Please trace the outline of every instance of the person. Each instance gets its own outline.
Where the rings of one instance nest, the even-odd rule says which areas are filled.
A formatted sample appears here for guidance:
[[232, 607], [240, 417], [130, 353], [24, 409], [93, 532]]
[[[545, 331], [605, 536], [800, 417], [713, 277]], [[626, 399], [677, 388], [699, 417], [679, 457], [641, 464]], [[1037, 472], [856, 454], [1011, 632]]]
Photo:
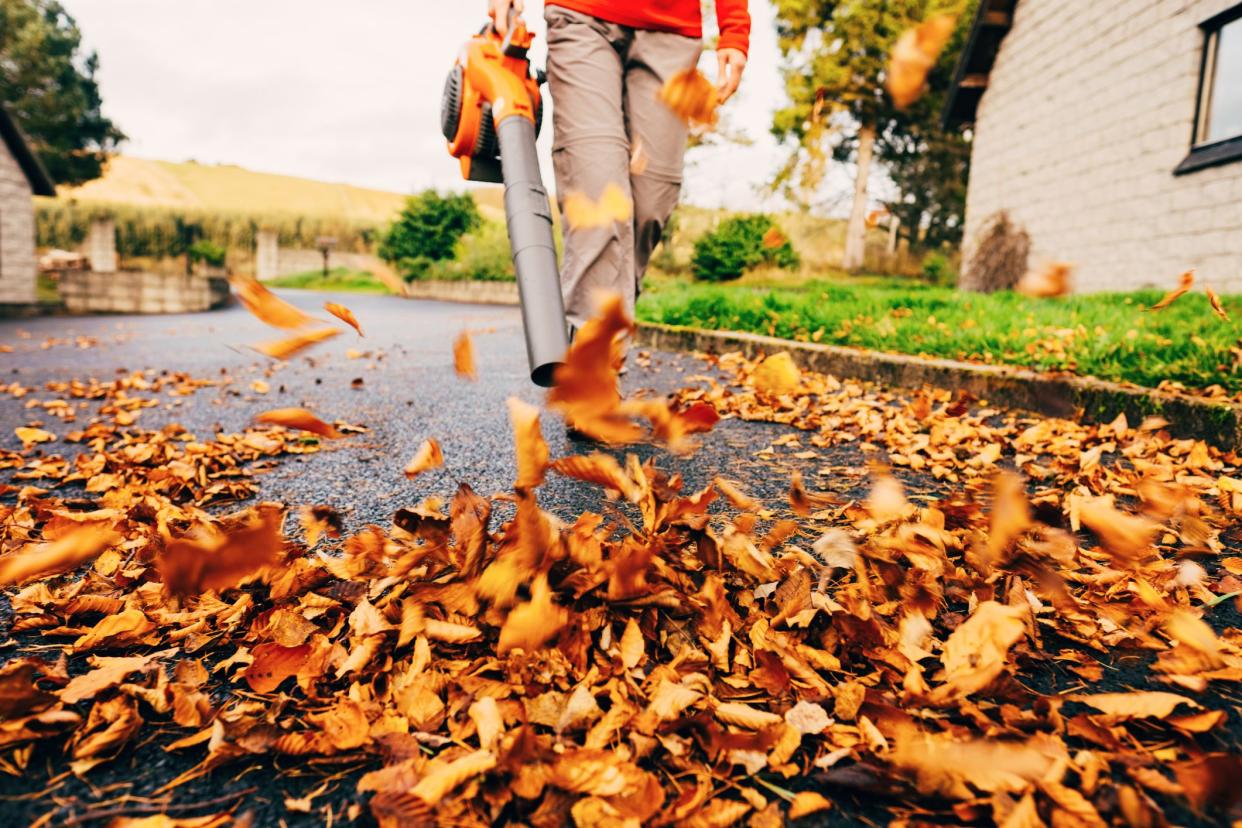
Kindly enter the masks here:
[[[701, 0], [545, 0], [548, 46], [547, 77], [554, 108], [553, 166], [559, 203], [572, 192], [597, 201], [611, 185], [618, 185], [632, 204], [632, 219], [603, 226], [563, 226], [564, 250], [560, 276], [567, 317], [573, 331], [595, 313], [595, 296], [601, 291], [619, 292], [632, 318], [644, 271], [679, 198], [688, 129], [659, 99], [659, 92], [671, 76], [697, 65], [702, 49]], [[735, 94], [746, 66], [750, 29], [747, 0], [715, 0], [719, 27], [717, 91], [721, 104]], [[489, 14], [500, 35], [506, 34], [510, 8], [520, 17], [524, 9], [524, 0], [489, 0]]]

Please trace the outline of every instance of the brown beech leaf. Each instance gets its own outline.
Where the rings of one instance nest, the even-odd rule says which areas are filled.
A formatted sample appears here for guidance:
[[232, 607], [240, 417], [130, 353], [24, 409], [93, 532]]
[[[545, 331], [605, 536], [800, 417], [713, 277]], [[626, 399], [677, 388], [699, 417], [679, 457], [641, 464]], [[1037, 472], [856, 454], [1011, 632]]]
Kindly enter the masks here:
[[1111, 497], [1094, 497], [1081, 500], [1078, 505], [1078, 513], [1081, 523], [1095, 533], [1104, 549], [1111, 554], [1116, 563], [1127, 566], [1150, 555], [1159, 525], [1143, 516], [1124, 513], [1114, 507]]
[[274, 327], [289, 329], [299, 328], [317, 320], [274, 294], [254, 278], [234, 279], [233, 286], [240, 301], [251, 313], [265, 323]]
[[1032, 782], [1041, 778], [1059, 761], [1068, 761], [1068, 754], [1064, 746], [1056, 740], [1040, 736], [1025, 742], [981, 740], [958, 740], [947, 734], [928, 734], [906, 725], [898, 730], [890, 760], [895, 767], [914, 776], [919, 792], [928, 795], [935, 794], [961, 800], [974, 799], [979, 791], [986, 793], [1021, 790]]
[[316, 328], [281, 339], [254, 346], [256, 350], [274, 359], [285, 360], [305, 349], [340, 334], [340, 329], [333, 327]]
[[345, 436], [333, 426], [321, 420], [308, 410], [303, 408], [283, 408], [270, 410], [262, 413], [256, 417], [256, 421], [269, 424], [279, 425], [283, 427], [313, 433], [328, 438], [341, 438]]
[[1180, 275], [1178, 287], [1168, 292], [1158, 302], [1146, 310], [1151, 311], [1158, 311], [1166, 308], [1183, 295], [1190, 291], [1193, 286], [1195, 279], [1195, 270], [1189, 270]]
[[306, 664], [312, 652], [311, 644], [304, 644], [294, 647], [287, 647], [271, 642], [255, 646], [251, 652], [253, 660], [242, 675], [253, 691], [260, 693], [271, 693], [286, 679], [297, 674]]
[[715, 127], [717, 120], [717, 108], [720, 102], [718, 91], [711, 81], [693, 66], [669, 77], [659, 92], [659, 100], [689, 127], [710, 128]]
[[14, 432], [19, 439], [23, 444], [23, 448], [28, 448], [38, 443], [56, 441], [56, 435], [43, 429], [23, 426], [15, 428]]
[[1160, 691], [1136, 691], [1124, 693], [1079, 694], [1066, 696], [1067, 699], [1083, 703], [1103, 713], [1120, 718], [1167, 718], [1179, 705], [1185, 705], [1191, 708], [1200, 709], [1200, 705], [1190, 698], [1173, 693]]
[[736, 482], [717, 476], [712, 482], [715, 487], [734, 507], [743, 511], [754, 511], [760, 508], [758, 501], [746, 494]]
[[781, 351], [767, 357], [756, 367], [751, 376], [752, 385], [759, 392], [774, 397], [795, 393], [801, 385], [801, 372], [787, 351]]
[[563, 204], [563, 214], [566, 222], [571, 228], [578, 229], [605, 227], [631, 220], [633, 207], [631, 198], [621, 186], [609, 181], [596, 201], [581, 192], [571, 192], [566, 195]]
[[337, 303], [329, 302], [324, 302], [324, 309], [329, 313], [349, 325], [357, 332], [360, 337], [364, 336], [363, 332], [359, 323], [352, 311], [348, 308]]
[[628, 670], [632, 669], [640, 664], [645, 653], [646, 641], [637, 622], [632, 618], [627, 620], [626, 625], [619, 642], [622, 665]]
[[544, 481], [549, 458], [549, 450], [541, 429], [538, 409], [515, 397], [509, 397], [507, 403], [514, 432], [517, 461], [517, 480], [514, 487], [521, 489], [532, 489], [541, 485]]
[[325, 535], [331, 538], [340, 538], [344, 524], [341, 515], [330, 506], [321, 505], [310, 507], [303, 507], [299, 512], [299, 519], [305, 533], [307, 545], [312, 547], [318, 542], [319, 538]]
[[438, 442], [434, 439], [429, 438], [422, 443], [414, 455], [404, 468], [404, 474], [409, 479], [414, 479], [419, 475], [431, 469], [443, 466], [444, 458]]
[[477, 374], [473, 342], [468, 331], [461, 331], [453, 342], [454, 369], [458, 377], [472, 381], [477, 380]]
[[969, 618], [957, 627], [945, 642], [941, 658], [944, 669], [946, 683], [933, 693], [933, 698], [939, 702], [965, 697], [986, 687], [1004, 671], [1007, 664], [1009, 650], [1026, 632], [1025, 620], [1028, 610], [985, 600]]
[[539, 575], [531, 586], [531, 601], [520, 604], [511, 610], [500, 631], [497, 652], [501, 656], [517, 647], [529, 653], [540, 648], [559, 632], [568, 619], [567, 611], [553, 603], [551, 590], [546, 575]]
[[1065, 262], [1052, 262], [1045, 266], [1042, 270], [1029, 272], [1019, 280], [1014, 290], [1019, 293], [1038, 298], [1052, 298], [1067, 295], [1072, 291], [1072, 281], [1073, 265]]
[[769, 249], [773, 249], [778, 248], [785, 244], [786, 239], [777, 227], [774, 226], [769, 228], [762, 238], [762, 247]]
[[59, 693], [61, 700], [69, 705], [94, 697], [100, 691], [119, 685], [129, 674], [146, 670], [156, 656], [152, 655], [120, 657], [91, 656], [89, 660], [94, 669], [74, 677]]
[[630, 478], [617, 460], [609, 454], [595, 453], [588, 456], [574, 456], [557, 459], [551, 463], [551, 469], [561, 475], [602, 486], [620, 493], [630, 502], [637, 502], [641, 492], [639, 486]]
[[109, 523], [90, 523], [73, 529], [66, 534], [50, 542], [28, 544], [0, 558], [0, 585], [21, 583], [37, 576], [46, 577], [73, 569], [79, 565], [98, 556], [106, 548], [121, 539]]
[[246, 578], [273, 564], [279, 559], [284, 543], [282, 529], [284, 510], [270, 503], [247, 514], [241, 524], [228, 529], [207, 525], [200, 533], [174, 539], [167, 544], [157, 560], [157, 567], [166, 589], [173, 595], [196, 595], [208, 590], [220, 591], [236, 585]]
[[1230, 322], [1230, 318], [1219, 296], [1209, 287], [1205, 287], [1205, 292], [1209, 300], [1210, 305], [1214, 313], [1224, 322]]
[[928, 75], [953, 33], [957, 19], [956, 14], [943, 13], [933, 15], [915, 27], [904, 31], [898, 38], [891, 53], [886, 72], [886, 87], [896, 106], [903, 109], [914, 103], [922, 95]]
[[471, 778], [487, 772], [497, 765], [496, 756], [489, 751], [481, 750], [463, 756], [453, 761], [444, 763], [423, 777], [411, 791], [412, 795], [432, 806], [442, 800], [447, 793]]
[[621, 398], [618, 386], [618, 371], [622, 357], [622, 338], [633, 330], [633, 324], [626, 314], [620, 295], [610, 294], [602, 300], [599, 314], [586, 322], [578, 331], [562, 364], [555, 371], [555, 386], [548, 391], [548, 408], [560, 412], [573, 427], [591, 437], [607, 443], [626, 444], [635, 442], [642, 437], [642, 429], [619, 411]]
[[796, 820], [811, 814], [830, 809], [832, 805], [831, 801], [826, 798], [821, 794], [813, 791], [804, 791], [796, 794], [790, 804], [788, 814], [789, 820]]

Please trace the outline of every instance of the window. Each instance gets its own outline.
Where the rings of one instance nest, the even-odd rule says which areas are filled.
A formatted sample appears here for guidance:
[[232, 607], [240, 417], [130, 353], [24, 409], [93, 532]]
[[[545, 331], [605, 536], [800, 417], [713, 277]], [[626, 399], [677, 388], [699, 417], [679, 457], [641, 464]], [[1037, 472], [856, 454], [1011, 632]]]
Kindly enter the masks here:
[[1202, 28], [1204, 34], [1198, 98], [1191, 152], [1174, 172], [1179, 174], [1236, 160], [1242, 160], [1242, 4], [1203, 23]]

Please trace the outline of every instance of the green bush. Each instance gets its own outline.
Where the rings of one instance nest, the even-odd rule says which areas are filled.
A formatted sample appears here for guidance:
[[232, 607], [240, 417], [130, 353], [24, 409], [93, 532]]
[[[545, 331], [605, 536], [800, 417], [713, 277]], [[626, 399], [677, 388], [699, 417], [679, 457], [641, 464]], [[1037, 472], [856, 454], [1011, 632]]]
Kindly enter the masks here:
[[492, 221], [484, 221], [478, 228], [462, 236], [455, 246], [455, 254], [452, 259], [430, 262], [412, 278], [419, 279], [459, 281], [511, 281], [515, 278], [509, 239], [505, 225]]
[[691, 265], [693, 273], [697, 279], [716, 282], [738, 279], [748, 270], [761, 264], [772, 264], [782, 268], [796, 268], [801, 261], [785, 235], [769, 216], [762, 214], [735, 216], [727, 219], [695, 242]]
[[423, 278], [434, 263], [452, 259], [463, 235], [479, 227], [481, 220], [475, 201], [469, 194], [442, 194], [432, 189], [407, 199], [405, 207], [385, 233], [379, 247], [379, 255], [399, 269], [407, 280]]
[[189, 246], [188, 253], [191, 261], [202, 262], [213, 267], [224, 267], [227, 253], [225, 248], [207, 239], [200, 239]]
[[958, 274], [947, 256], [937, 252], [930, 252], [924, 258], [921, 265], [921, 275], [925, 281], [938, 286], [952, 287], [957, 284]]

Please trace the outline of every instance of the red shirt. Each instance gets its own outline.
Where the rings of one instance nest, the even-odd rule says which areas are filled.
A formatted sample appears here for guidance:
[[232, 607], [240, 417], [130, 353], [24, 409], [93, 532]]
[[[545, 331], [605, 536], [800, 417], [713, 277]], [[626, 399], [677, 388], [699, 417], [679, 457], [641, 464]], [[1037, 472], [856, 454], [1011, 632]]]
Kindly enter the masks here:
[[[555, 5], [595, 17], [613, 23], [632, 28], [674, 32], [685, 36], [702, 37], [702, 22], [700, 0], [546, 0], [546, 5]], [[716, 0], [717, 19], [720, 33], [717, 49], [732, 48], [747, 53], [751, 23], [746, 0]]]

